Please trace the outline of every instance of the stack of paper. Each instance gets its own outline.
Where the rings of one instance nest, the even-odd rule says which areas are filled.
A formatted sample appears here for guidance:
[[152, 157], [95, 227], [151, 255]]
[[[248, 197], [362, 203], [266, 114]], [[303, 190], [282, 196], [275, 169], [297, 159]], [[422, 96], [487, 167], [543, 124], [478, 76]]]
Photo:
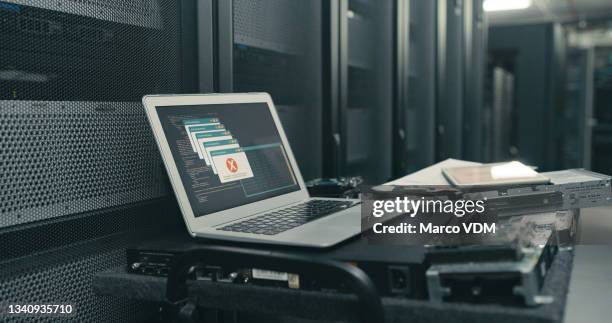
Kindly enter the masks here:
[[384, 185], [450, 185], [442, 173], [443, 168], [461, 167], [482, 165], [481, 163], [452, 159], [448, 159], [408, 175], [387, 183]]

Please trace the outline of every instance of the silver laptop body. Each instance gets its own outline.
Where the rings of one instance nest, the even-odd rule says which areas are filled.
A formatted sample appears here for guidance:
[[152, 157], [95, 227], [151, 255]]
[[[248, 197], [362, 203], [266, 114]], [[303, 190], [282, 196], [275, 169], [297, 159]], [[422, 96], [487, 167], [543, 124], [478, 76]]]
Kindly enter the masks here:
[[262, 243], [315, 247], [329, 247], [360, 233], [360, 208], [357, 200], [322, 198], [310, 198], [271, 98], [267, 93], [246, 93], [242, 94], [171, 95], [151, 95], [143, 97], [143, 104], [188, 230], [195, 237]]

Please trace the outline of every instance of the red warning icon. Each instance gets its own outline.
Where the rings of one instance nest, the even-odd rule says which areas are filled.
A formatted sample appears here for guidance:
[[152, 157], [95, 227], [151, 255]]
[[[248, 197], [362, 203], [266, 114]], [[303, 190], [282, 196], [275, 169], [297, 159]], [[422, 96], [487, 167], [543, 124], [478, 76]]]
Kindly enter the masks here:
[[226, 164], [226, 166], [229, 172], [234, 173], [238, 171], [238, 163], [232, 158], [227, 158], [225, 162]]

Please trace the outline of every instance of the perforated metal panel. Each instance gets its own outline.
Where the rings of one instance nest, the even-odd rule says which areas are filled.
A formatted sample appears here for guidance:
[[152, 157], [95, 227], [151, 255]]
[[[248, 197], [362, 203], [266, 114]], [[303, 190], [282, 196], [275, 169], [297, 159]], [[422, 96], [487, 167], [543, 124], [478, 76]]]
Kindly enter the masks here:
[[74, 102], [0, 101], [0, 192], [0, 226], [4, 227], [17, 224], [146, 200], [167, 194], [167, 187], [162, 180], [164, 175], [161, 161], [140, 103], [115, 102], [111, 103]]
[[[167, 198], [169, 191], [162, 164], [140, 101], [144, 94], [185, 92], [195, 87], [193, 73], [186, 77], [184, 61], [194, 59], [184, 48], [192, 46], [195, 24], [187, 30], [181, 16], [186, 7], [195, 6], [191, 0], [144, 0], [124, 1], [102, 0], [4, 0], [0, 5], [0, 303], [74, 303], [76, 315], [68, 320], [75, 322], [146, 322], [155, 312], [156, 306], [119, 298], [95, 296], [91, 284], [96, 272], [125, 265], [125, 247], [147, 232], [152, 234], [185, 229], [180, 215]], [[58, 318], [38, 317], [38, 321], [55, 322]], [[11, 318], [10, 322], [32, 321], [32, 318]]]
[[[96, 272], [118, 267], [125, 265], [124, 237], [116, 237], [114, 242], [91, 243], [78, 248], [71, 247], [40, 255], [35, 261], [39, 262], [41, 258], [58, 259], [47, 264], [29, 268], [15, 275], [7, 276], [3, 275], [0, 281], [0, 302], [4, 304], [71, 304], [73, 308], [73, 315], [66, 317], [59, 317], [44, 316], [35, 317], [36, 321], [47, 322], [67, 321], [72, 322], [140, 322], [155, 314], [155, 305], [124, 299], [95, 295], [91, 285]], [[2, 317], [3, 322], [31, 322], [34, 317], [25, 317]], [[20, 262], [28, 262], [27, 258]]]
[[[136, 236], [144, 232], [185, 232], [184, 223], [176, 204], [168, 203], [168, 199], [157, 199], [157, 200], [79, 214], [0, 229], [0, 262], [23, 257], [46, 250], [61, 248], [68, 245], [77, 245], [86, 241], [95, 240], [123, 232]], [[2, 270], [9, 266], [0, 263], [0, 278]]]
[[284, 128], [304, 178], [309, 179], [321, 177], [321, 164], [322, 86], [322, 29], [322, 1], [284, 0], [232, 0], [233, 4], [233, 71], [233, 92], [267, 92], [271, 94], [279, 113]]
[[313, 5], [311, 1], [264, 0], [234, 0], [233, 12], [234, 16], [234, 41], [239, 44], [267, 49], [285, 53], [300, 54], [307, 42], [310, 32], [305, 21], [313, 19], [312, 12]]
[[139, 101], [144, 94], [165, 93], [179, 93], [182, 85], [181, 48], [180, 1], [166, 0], [113, 1], [107, 0], [15, 0], [0, 6], [0, 93], [0, 99], [9, 100], [94, 101]]
[[161, 28], [162, 25], [161, 20], [159, 4], [157, 0], [135, 0], [127, 1], [105, 0], [57, 0], [53, 1], [45, 0], [5, 0], [5, 2], [60, 11], [65, 13], [81, 15], [115, 22], [137, 25], [137, 26]]

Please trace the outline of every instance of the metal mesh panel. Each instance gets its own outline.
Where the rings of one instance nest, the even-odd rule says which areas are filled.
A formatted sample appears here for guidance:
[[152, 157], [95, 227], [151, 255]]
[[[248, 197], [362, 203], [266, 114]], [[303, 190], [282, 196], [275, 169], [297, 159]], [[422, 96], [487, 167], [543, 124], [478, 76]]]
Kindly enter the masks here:
[[[36, 256], [36, 263], [42, 258], [59, 260], [46, 265], [25, 270], [16, 275], [7, 276], [3, 275], [0, 281], [0, 302], [16, 304], [72, 304], [74, 309], [73, 315], [69, 317], [60, 319], [72, 322], [124, 322], [145, 321], [147, 316], [154, 314], [154, 305], [118, 298], [94, 295], [91, 283], [95, 273], [104, 270], [125, 265], [124, 239], [116, 238], [112, 242], [92, 243], [76, 248], [76, 253], [74, 247], [57, 250], [45, 255]], [[5, 322], [27, 322], [32, 321], [32, 317], [4, 317]], [[46, 322], [58, 322], [58, 317], [45, 316], [47, 317], [36, 317], [37, 321]], [[28, 258], [21, 261], [27, 262]]]
[[170, 199], [159, 199], [154, 201], [119, 207], [65, 217], [5, 228], [0, 231], [0, 261], [22, 257], [35, 253], [64, 246], [97, 239], [121, 232], [129, 232], [133, 235], [138, 235], [145, 230], [161, 231], [165, 233], [176, 232], [184, 232], [184, 223], [175, 205], [168, 203]]
[[[184, 229], [177, 210], [165, 212], [168, 199], [157, 199], [169, 195], [163, 168], [140, 102], [143, 94], [164, 93], [179, 93], [193, 82], [184, 77], [183, 58], [190, 59], [183, 52], [185, 37], [180, 13], [186, 0], [144, 0], [124, 1], [102, 0], [0, 0], [0, 156], [0, 302], [23, 303], [41, 302], [54, 304], [62, 302], [75, 304], [76, 316], [69, 318], [75, 322], [100, 322], [145, 321], [156, 310], [153, 306], [132, 301], [94, 295], [91, 285], [94, 273], [125, 264], [125, 247], [129, 239], [151, 231]], [[37, 318], [42, 321], [58, 321], [57, 317]], [[18, 322], [32, 319], [13, 318]]]
[[267, 49], [286, 53], [299, 54], [307, 43], [303, 37], [310, 32], [305, 21], [314, 18], [308, 15], [312, 10], [312, 5], [309, 1], [265, 0], [234, 0], [234, 41], [239, 44]]
[[152, 142], [140, 101], [143, 94], [166, 92], [178, 93], [181, 88], [181, 26], [179, 18], [180, 2], [168, 0], [143, 0], [123, 2], [104, 0], [15, 0], [1, 3], [0, 9], [0, 153], [0, 228], [43, 219], [141, 201], [165, 195], [167, 190], [161, 180], [163, 173], [157, 151]]
[[5, 2], [54, 10], [71, 14], [81, 15], [105, 20], [147, 27], [161, 27], [160, 9], [157, 1], [145, 0], [118, 1], [114, 0], [57, 0], [53, 1], [45, 0], [5, 0]]
[[[320, 135], [322, 95], [321, 54], [322, 1], [271, 0], [233, 0], [234, 49], [233, 53], [234, 73], [234, 92], [269, 92], [273, 98], [297, 161], [306, 161], [319, 160], [321, 152], [321, 140]], [[303, 176], [307, 179], [321, 177], [321, 163], [306, 162], [299, 165]], [[309, 136], [302, 135], [309, 132]]]
[[140, 201], [162, 196], [167, 193], [161, 161], [145, 118], [142, 105], [138, 103], [114, 102], [110, 103], [74, 102], [0, 101], [0, 191], [0, 226], [4, 227], [22, 223]]
[[0, 13], [0, 99], [23, 100], [86, 101], [139, 101], [143, 94], [162, 93], [179, 93], [181, 88], [181, 26], [179, 16], [179, 1], [163, 0], [115, 1], [107, 0], [15, 0], [8, 3], [3, 1]]

